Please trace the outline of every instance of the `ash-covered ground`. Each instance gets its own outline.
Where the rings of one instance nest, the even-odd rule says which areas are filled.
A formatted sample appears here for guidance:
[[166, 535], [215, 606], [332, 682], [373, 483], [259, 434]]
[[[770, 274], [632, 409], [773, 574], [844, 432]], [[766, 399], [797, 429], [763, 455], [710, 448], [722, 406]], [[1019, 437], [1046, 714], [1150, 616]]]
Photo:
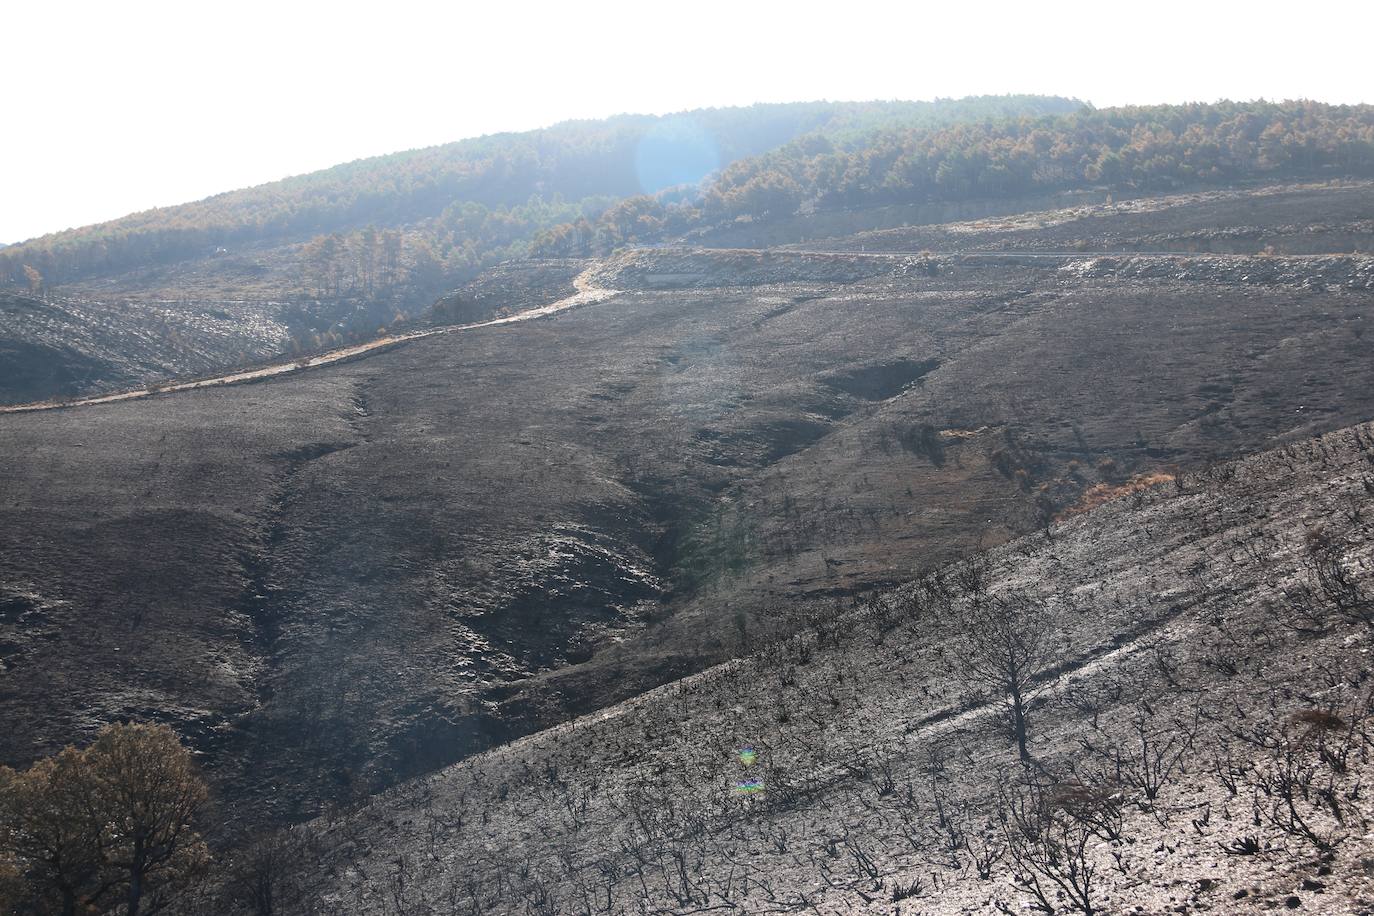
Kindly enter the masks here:
[[[1374, 426], [1366, 424], [1166, 481], [863, 601], [816, 612], [790, 637], [749, 644], [743, 657], [409, 783], [349, 815], [316, 821], [270, 846], [281, 899], [319, 913], [1008, 913], [1369, 912], [1374, 909], [1368, 782], [1374, 750], [1374, 695], [1369, 664], [1374, 622]], [[1018, 674], [1026, 705], [1029, 758], [1021, 760], [1008, 728], [1008, 690], [970, 676], [968, 623], [982, 607], [1035, 627], [1039, 650]], [[186, 910], [235, 904], [212, 893]]]
[[[196, 748], [225, 805], [222, 832], [301, 819], [708, 667], [856, 596], [906, 581], [919, 569], [997, 545], [1183, 468], [1186, 477], [1218, 462], [1365, 420], [1374, 412], [1367, 257], [1325, 256], [1114, 258], [997, 253], [906, 255], [901, 248], [881, 254], [679, 249], [628, 252], [580, 266], [576, 287], [615, 294], [544, 319], [417, 339], [361, 358], [245, 385], [184, 391], [101, 405], [0, 416], [0, 566], [1, 760], [18, 765], [90, 736], [102, 723], [127, 718], [167, 720]], [[1194, 224], [1250, 225], [1252, 194], [1141, 211], [1162, 233]], [[574, 288], [572, 267], [563, 263], [508, 273], [513, 306], [555, 301]], [[1303, 199], [1315, 220], [1339, 188], [1286, 199], [1283, 226]], [[472, 297], [498, 308], [500, 276], [476, 285]]]

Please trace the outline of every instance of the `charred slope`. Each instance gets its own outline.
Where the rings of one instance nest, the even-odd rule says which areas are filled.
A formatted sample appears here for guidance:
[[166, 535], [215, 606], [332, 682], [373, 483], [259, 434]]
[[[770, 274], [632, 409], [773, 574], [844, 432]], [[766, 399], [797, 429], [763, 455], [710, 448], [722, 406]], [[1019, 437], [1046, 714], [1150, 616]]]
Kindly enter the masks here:
[[232, 315], [218, 308], [185, 309], [179, 305], [138, 305], [50, 300], [0, 293], [0, 404], [67, 398], [90, 392], [126, 387], [176, 374], [190, 374], [229, 363], [255, 359], [277, 351], [286, 338], [284, 326], [250, 321], [247, 314]]
[[306, 350], [372, 335], [396, 317], [396, 309], [384, 303], [379, 310], [359, 303], [287, 302], [250, 298], [229, 288], [220, 299], [131, 301], [113, 297], [71, 298], [51, 296], [40, 299], [0, 293], [0, 406], [40, 401], [58, 401], [163, 383], [170, 379], [208, 375]]
[[[582, 260], [556, 259], [505, 262], [452, 292], [412, 319], [401, 304], [391, 300], [359, 301], [302, 300], [293, 302], [246, 297], [240, 287], [237, 298], [154, 301], [77, 299], [54, 296], [38, 299], [0, 293], [0, 354], [5, 360], [0, 378], [0, 406], [47, 401], [59, 402], [225, 374], [237, 369], [315, 355], [376, 338], [389, 326], [393, 335], [430, 327], [472, 323], [547, 305], [575, 294], [574, 279], [587, 266]], [[234, 280], [228, 277], [222, 295], [235, 296]]]
[[489, 266], [526, 255], [537, 236], [554, 226], [598, 216], [624, 202], [629, 211], [660, 190], [675, 200], [730, 162], [772, 150], [800, 136], [857, 140], [881, 128], [938, 126], [992, 119], [1067, 114], [1082, 104], [1062, 97], [1007, 96], [916, 102], [762, 104], [739, 108], [706, 109], [663, 116], [629, 115], [490, 136], [343, 164], [333, 168], [36, 238], [8, 247], [0, 255], [0, 285], [13, 291], [40, 286], [61, 298], [62, 334], [52, 335], [51, 321], [12, 321], [0, 312], [0, 347], [45, 346], [60, 351], [69, 336], [91, 340], [98, 351], [98, 372], [58, 375], [46, 389], [37, 387], [47, 376], [28, 374], [24, 389], [0, 394], [35, 399], [98, 392], [106, 381], [120, 384], [223, 369], [261, 358], [369, 336], [398, 317], [410, 317]]
[[[1012, 207], [1005, 202], [984, 204], [987, 214], [961, 212], [958, 206], [858, 211], [808, 223], [797, 221], [790, 243], [805, 237], [804, 247], [875, 251], [889, 250], [951, 252], [990, 251], [1026, 251], [1151, 252], [1300, 255], [1365, 252], [1374, 248], [1374, 182], [1336, 181], [1319, 184], [1286, 184], [1117, 199], [1100, 192], [1041, 199], [1035, 206]], [[714, 244], [749, 244], [747, 226], [708, 240]], [[787, 232], [786, 225], [760, 229], [774, 235]]]
[[[1159, 486], [814, 621], [803, 633], [588, 717], [526, 738], [399, 789], [338, 822], [313, 824], [275, 859], [280, 892], [357, 913], [526, 912], [895, 912], [1015, 912], [1041, 904], [1049, 912], [1267, 911], [1281, 906], [1333, 913], [1367, 909], [1370, 801], [1359, 785], [1369, 777], [1374, 715], [1368, 658], [1374, 630], [1374, 426], [1364, 424]], [[1030, 682], [1030, 765], [1018, 764], [1001, 696], [969, 680], [961, 666], [961, 619], [976, 602], [1040, 608], [1047, 645]]]
[[197, 743], [238, 820], [293, 819], [705, 666], [838, 600], [909, 577], [912, 569], [1006, 539], [1176, 464], [1188, 467], [1354, 422], [1373, 412], [1374, 368], [1362, 333], [1369, 293], [1288, 282], [1217, 285], [1200, 276], [1096, 277], [1045, 265], [954, 260], [934, 266], [899, 258], [651, 251], [624, 255], [596, 273], [618, 296], [547, 320], [421, 339], [365, 359], [249, 385], [0, 419], [0, 586], [3, 590], [3, 760], [22, 764], [119, 717], [166, 718]]

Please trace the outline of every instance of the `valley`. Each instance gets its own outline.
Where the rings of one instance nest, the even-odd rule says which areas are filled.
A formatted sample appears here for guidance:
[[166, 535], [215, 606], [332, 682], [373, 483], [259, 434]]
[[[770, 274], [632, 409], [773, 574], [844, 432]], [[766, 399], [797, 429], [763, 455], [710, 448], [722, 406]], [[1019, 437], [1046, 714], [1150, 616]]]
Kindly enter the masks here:
[[290, 821], [704, 668], [825, 608], [1066, 517], [1081, 500], [1357, 422], [1369, 412], [1368, 259], [1341, 257], [1035, 258], [659, 248], [630, 251], [585, 265], [573, 300], [550, 288], [546, 318], [427, 330], [226, 385], [192, 382], [132, 399], [0, 416], [6, 477], [2, 502], [5, 599], [25, 622], [6, 638], [6, 760], [20, 764], [110, 720], [136, 714], [173, 722], [206, 754], [211, 773], [245, 823]]
[[[871, 598], [815, 617], [801, 633], [728, 663], [483, 755], [378, 799], [350, 817], [314, 822], [278, 853], [319, 882], [283, 886], [285, 893], [319, 895], [322, 907], [367, 913], [511, 910], [690, 911], [913, 913], [1016, 912], [1041, 900], [1072, 912], [1362, 912], [1374, 899], [1374, 884], [1358, 855], [1370, 811], [1356, 783], [1367, 770], [1373, 710], [1368, 684], [1369, 618], [1344, 617], [1314, 591], [1312, 533], [1333, 538], [1368, 602], [1372, 428], [1364, 424], [1163, 485]], [[1044, 608], [1051, 649], [1031, 709], [1033, 767], [1018, 766], [1003, 723], [1005, 708], [960, 674], [960, 608], [987, 595]], [[1019, 838], [1047, 817], [1065, 859], [1041, 858]], [[1296, 791], [1273, 774], [1296, 771], [1326, 787], [1329, 803]], [[1326, 608], [1306, 618], [1304, 595]]]
[[[784, 103], [580, 121], [394, 153], [0, 247], [0, 907], [21, 916], [224, 916], [764, 913], [1374, 913], [1368, 780], [1374, 747], [1374, 526], [1374, 107], [1291, 100], [1097, 108], [1070, 98], [1016, 95], [895, 102]], [[137, 823], [155, 804], [124, 792], [127, 778], [178, 810], [162, 826]]]

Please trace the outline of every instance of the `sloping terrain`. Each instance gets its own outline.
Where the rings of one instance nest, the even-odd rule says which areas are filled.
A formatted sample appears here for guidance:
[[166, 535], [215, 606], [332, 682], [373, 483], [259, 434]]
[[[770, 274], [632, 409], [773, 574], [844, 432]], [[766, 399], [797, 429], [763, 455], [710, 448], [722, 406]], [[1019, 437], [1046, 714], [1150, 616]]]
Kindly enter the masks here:
[[184, 302], [169, 310], [122, 302], [117, 321], [100, 314], [106, 306], [56, 298], [34, 299], [0, 294], [0, 318], [8, 319], [9, 341], [0, 341], [0, 352], [11, 358], [0, 381], [0, 413], [103, 402], [260, 378], [348, 359], [416, 337], [467, 329], [468, 325], [524, 320], [600, 297], [577, 286], [586, 263], [568, 258], [505, 263], [440, 299], [417, 319], [397, 314], [390, 326], [359, 334], [357, 329], [383, 321], [361, 306], [336, 312], [318, 302], [306, 308], [290, 303], [239, 301], [209, 304]]
[[[451, 249], [505, 247], [548, 222], [596, 212], [620, 198], [660, 192], [680, 193], [724, 165], [776, 149], [801, 135], [822, 144], [863, 145], [872, 135], [895, 129], [935, 129], [964, 123], [1068, 114], [1084, 107], [1080, 101], [1061, 97], [1010, 95], [915, 101], [769, 103], [651, 115], [624, 114], [598, 120], [567, 121], [530, 131], [496, 134], [360, 160], [175, 206], [151, 209], [99, 224], [56, 232], [15, 244], [0, 257], [0, 282], [24, 283], [29, 265], [49, 284], [113, 276], [130, 269], [154, 271], [150, 280], [162, 280], [157, 268], [192, 261], [204, 266], [224, 254], [232, 264], [240, 251], [262, 251], [324, 233], [347, 235], [366, 228], [432, 225], [449, 231], [430, 236], [445, 258]], [[1332, 110], [1337, 120], [1354, 116], [1356, 124], [1363, 111]]]
[[[135, 372], [145, 383], [191, 371], [228, 369], [274, 345], [273, 354], [297, 353], [359, 341], [412, 316], [483, 270], [513, 259], [605, 256], [629, 246], [675, 244], [760, 248], [901, 226], [895, 234], [851, 240], [836, 247], [911, 246], [960, 251], [1073, 245], [1078, 250], [1307, 254], [1358, 251], [1372, 243], [1367, 181], [1374, 172], [1374, 106], [1264, 101], [1097, 109], [1057, 96], [991, 96], [916, 102], [780, 104], [563, 123], [544, 130], [498, 135], [380, 157], [22, 242], [0, 251], [0, 282], [59, 302], [60, 320], [0, 322], [0, 338], [27, 363], [67, 345], [54, 328], [65, 324], [82, 340], [85, 363], [27, 375], [20, 397], [46, 383], [46, 398], [104, 390]], [[1257, 194], [1235, 190], [1261, 182], [1322, 182]], [[123, 349], [136, 340], [142, 358], [130, 366]], [[943, 229], [908, 230], [954, 220], [976, 221]], [[1175, 199], [1142, 202], [1141, 195], [1167, 193]], [[1152, 212], [1174, 210], [1158, 226]]]
[[[227, 807], [224, 830], [303, 817], [713, 664], [850, 596], [909, 579], [914, 569], [1004, 541], [1177, 465], [1188, 468], [1357, 422], [1374, 412], [1374, 364], [1363, 332], [1371, 293], [1340, 278], [1366, 276], [1367, 259], [1343, 259], [1320, 288], [1307, 283], [1306, 258], [1274, 259], [1292, 268], [1260, 282], [1222, 282], [1214, 256], [1156, 275], [1077, 269], [1072, 260], [649, 250], [588, 264], [581, 280], [617, 295], [542, 319], [420, 338], [359, 358], [243, 385], [192, 390], [86, 407], [0, 415], [0, 715], [0, 760], [24, 764], [121, 717], [166, 719], [199, 749]], [[566, 294], [568, 270], [550, 267], [539, 283], [519, 281], [522, 303]]]
[[[1097, 276], [1147, 276], [1233, 283], [1331, 285], [1368, 290], [1374, 278], [1358, 253], [1374, 244], [1369, 215], [1374, 212], [1374, 183], [1346, 181], [1312, 185], [1280, 185], [1127, 199], [1122, 202], [1019, 213], [1016, 201], [981, 202], [1016, 214], [1005, 217], [862, 233], [783, 246], [789, 250], [868, 253], [1022, 254], [1047, 267], [1054, 256], [1065, 270]], [[21, 402], [47, 396], [62, 399], [141, 384], [163, 384], [166, 376], [206, 375], [214, 369], [277, 355], [284, 346], [324, 353], [328, 345], [395, 317], [382, 302], [376, 315], [359, 306], [333, 315], [329, 303], [240, 300], [87, 303], [59, 298], [35, 300], [12, 295], [3, 302], [14, 369], [1, 381], [0, 402]], [[509, 261], [445, 296], [423, 318], [395, 324], [395, 329], [476, 320], [527, 309], [575, 292], [572, 280], [587, 263], [574, 258]], [[695, 284], [705, 275], [699, 271], [680, 274], [641, 261], [639, 282], [661, 288]], [[737, 280], [753, 284], [790, 279], [797, 261], [748, 268]], [[737, 227], [729, 231], [738, 242], [773, 238], [786, 227], [776, 221], [753, 230]], [[850, 222], [884, 218], [881, 209], [851, 213]], [[1259, 256], [1197, 260], [1196, 251]], [[825, 225], [826, 214], [812, 214], [805, 226]], [[1169, 251], [1194, 254], [1176, 261], [1159, 256]], [[243, 283], [239, 277], [226, 279], [225, 295]], [[1279, 253], [1312, 255], [1304, 259], [1272, 257]], [[869, 268], [857, 265], [848, 274], [860, 276]], [[830, 268], [827, 280], [847, 276]], [[124, 316], [117, 319], [99, 313], [114, 310]], [[1331, 256], [1338, 252], [1353, 254], [1357, 260]]]
[[[42, 299], [0, 293], [0, 405], [63, 399], [162, 382], [169, 378], [199, 375], [280, 355], [319, 328], [342, 327], [341, 322], [360, 320], [351, 306], [337, 311], [324, 305], [237, 299], [210, 301], [103, 301], [47, 297]], [[371, 333], [376, 327], [376, 317], [362, 323]]]
[[[1374, 905], [1374, 880], [1368, 868], [1374, 705], [1368, 660], [1374, 638], [1374, 425], [1365, 424], [1165, 483], [870, 599], [814, 616], [802, 633], [587, 717], [530, 736], [389, 793], [349, 816], [308, 825], [257, 862], [286, 906], [317, 913], [922, 913], [1063, 912], [1368, 912]], [[1022, 765], [1008, 736], [1003, 695], [968, 678], [961, 614], [1001, 601], [1007, 609], [1039, 608], [1047, 651], [1027, 673], [1031, 759]], [[233, 894], [211, 904], [232, 911]]]
[[[844, 250], [977, 251], [1152, 252], [1303, 255], [1374, 250], [1374, 183], [1353, 181], [1318, 184], [1275, 185], [1245, 190], [1227, 190], [1144, 197], [926, 226], [915, 225], [846, 235], [834, 241], [833, 247]], [[813, 223], [805, 247], [832, 247], [829, 240], [819, 238]]]
[[[484, 137], [378, 157], [9, 245], [0, 257], [0, 287], [45, 294], [43, 307], [0, 307], [0, 354], [14, 353], [16, 372], [0, 373], [0, 403], [67, 397], [241, 366], [244, 362], [357, 342], [423, 310], [488, 267], [525, 256], [536, 234], [556, 225], [621, 212], [618, 203], [658, 193], [668, 202], [689, 195], [709, 175], [739, 158], [769, 151], [803, 134], [821, 142], [855, 142], [880, 129], [945, 126], [971, 120], [1064, 114], [1081, 106], [1068, 98], [1008, 96], [913, 102], [767, 104], [653, 116], [625, 115], [597, 121], [566, 122], [545, 129]], [[622, 236], [601, 232], [602, 241], [615, 244]]]
[[[958, 124], [943, 129], [878, 131], [844, 147], [808, 137], [769, 153], [735, 162], [701, 190], [698, 208], [673, 213], [647, 202], [602, 213], [595, 227], [568, 223], [540, 234], [537, 250], [544, 254], [608, 254], [604, 236], [640, 243], [663, 243], [686, 231], [693, 242], [718, 246], [771, 245], [852, 234], [860, 231], [1006, 216], [1021, 211], [1061, 208], [1184, 191], [1204, 198], [1258, 181], [1339, 181], [1374, 177], [1374, 107], [1332, 106], [1303, 101], [1224, 102], [1097, 109], [1088, 106], [1056, 118], [1026, 118]], [[1322, 220], [1301, 219], [1283, 227], [1286, 234], [1314, 232], [1332, 238], [1348, 234]], [[1235, 251], [1232, 247], [1211, 248], [1184, 237], [1185, 250]], [[1297, 239], [1292, 253], [1311, 253], [1313, 238]], [[1242, 246], [1256, 225], [1251, 221], [1236, 238]], [[1356, 235], [1368, 235], [1368, 227], [1354, 226]]]

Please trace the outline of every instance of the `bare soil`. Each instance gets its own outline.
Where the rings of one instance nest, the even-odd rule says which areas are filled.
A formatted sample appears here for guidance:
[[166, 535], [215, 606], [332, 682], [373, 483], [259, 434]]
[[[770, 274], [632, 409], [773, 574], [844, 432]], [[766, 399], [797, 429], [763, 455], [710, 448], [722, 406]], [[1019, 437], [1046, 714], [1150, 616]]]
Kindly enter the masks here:
[[[1311, 566], [1311, 532], [1324, 532], [1356, 592], [1374, 596], [1374, 429], [1366, 424], [1154, 487], [862, 603], [813, 617], [804, 631], [746, 656], [484, 754], [388, 793], [350, 815], [318, 821], [303, 832], [284, 887], [315, 902], [322, 913], [700, 913], [1016, 913], [1035, 908], [1030, 878], [1039, 875], [1048, 911], [1113, 913], [1262, 912], [1367, 913], [1374, 909], [1368, 781], [1374, 733], [1370, 625], [1339, 613]], [[1006, 730], [1003, 698], [978, 688], [958, 668], [956, 614], [976, 594], [958, 585], [973, 565], [982, 570], [982, 594], [1045, 603], [1053, 648], [1030, 700], [1032, 762], [1020, 764]], [[1028, 784], [1050, 787], [1054, 823], [1097, 824], [1073, 861], [1092, 879], [1082, 904], [1012, 856], [1007, 843]], [[1294, 792], [1282, 773], [1308, 780]]]
[[[416, 338], [352, 359], [237, 385], [203, 387], [84, 407], [0, 416], [0, 761], [22, 765], [121, 717], [168, 720], [197, 748], [225, 803], [224, 832], [309, 817], [498, 744], [704, 669], [839, 602], [908, 580], [917, 570], [1005, 542], [1070, 511], [1090, 489], [1180, 467], [1188, 470], [1359, 422], [1374, 414], [1374, 363], [1364, 331], [1371, 302], [1358, 257], [1342, 260], [1310, 285], [1307, 259], [1278, 257], [1272, 278], [1244, 282], [1218, 257], [1181, 258], [1159, 273], [1073, 259], [675, 250], [625, 253], [592, 268], [589, 278], [618, 295], [544, 318]], [[567, 269], [513, 282], [512, 303], [556, 302], [566, 295]], [[1192, 211], [1173, 205], [1150, 212], [1164, 232]], [[1230, 210], [1206, 218], [1230, 226], [1241, 218]]]

